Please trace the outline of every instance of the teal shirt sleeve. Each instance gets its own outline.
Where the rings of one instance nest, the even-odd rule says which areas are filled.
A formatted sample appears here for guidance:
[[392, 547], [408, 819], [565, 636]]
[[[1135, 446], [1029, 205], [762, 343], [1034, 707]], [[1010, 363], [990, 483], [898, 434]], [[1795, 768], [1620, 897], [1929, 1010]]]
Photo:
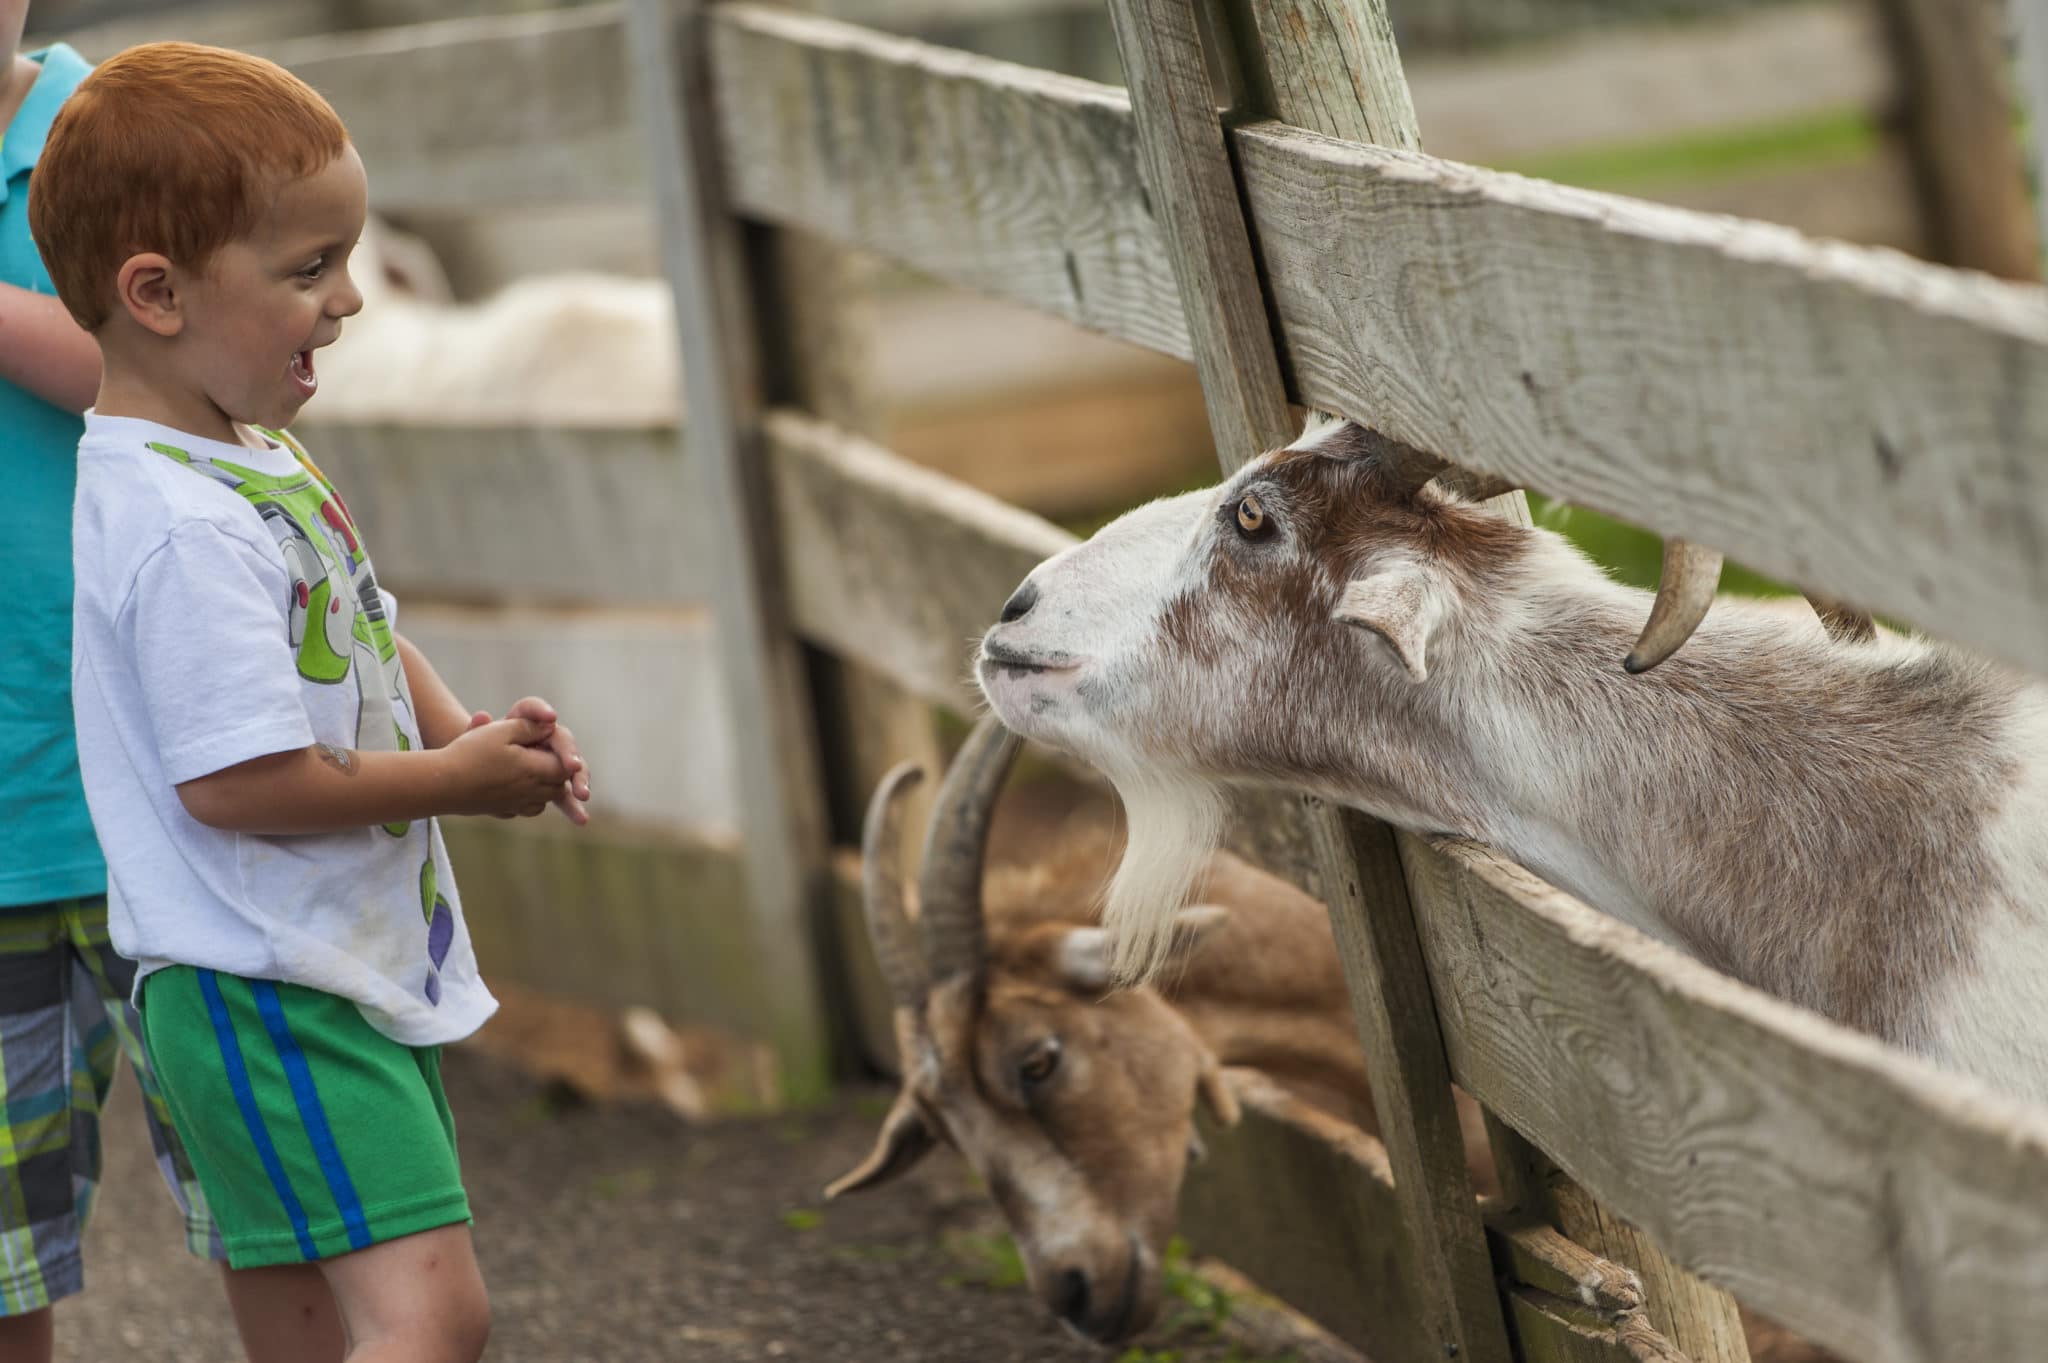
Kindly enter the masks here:
[[[0, 751], [11, 755], [0, 770], [0, 882], [0, 909], [105, 892], [105, 871], [88, 815], [78, 771], [70, 697], [72, 583], [71, 512], [81, 420], [0, 379], [0, 580], [10, 584], [10, 626], [0, 650]], [[62, 45], [31, 55], [43, 68], [23, 105], [0, 137], [0, 281], [46, 294], [55, 292], [27, 224], [33, 171], [59, 107], [91, 69], [75, 51]]]

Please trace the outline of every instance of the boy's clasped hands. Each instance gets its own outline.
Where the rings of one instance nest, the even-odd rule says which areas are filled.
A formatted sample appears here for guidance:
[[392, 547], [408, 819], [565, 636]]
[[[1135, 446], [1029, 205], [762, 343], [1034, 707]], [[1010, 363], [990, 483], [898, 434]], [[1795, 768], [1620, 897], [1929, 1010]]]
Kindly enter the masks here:
[[442, 750], [448, 760], [458, 764], [476, 797], [472, 806], [457, 812], [509, 818], [537, 816], [553, 803], [576, 826], [589, 823], [585, 804], [590, 798], [588, 770], [570, 730], [560, 722], [555, 708], [542, 698], [529, 696], [509, 707], [504, 718], [495, 721], [487, 710], [472, 713], [467, 730]]

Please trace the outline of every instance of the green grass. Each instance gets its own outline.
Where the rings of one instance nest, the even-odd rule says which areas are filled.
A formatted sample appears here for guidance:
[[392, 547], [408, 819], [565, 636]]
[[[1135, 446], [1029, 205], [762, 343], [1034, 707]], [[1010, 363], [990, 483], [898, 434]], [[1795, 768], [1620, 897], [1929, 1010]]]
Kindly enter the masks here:
[[806, 1232], [818, 1229], [823, 1225], [824, 1217], [821, 1211], [810, 1208], [793, 1208], [783, 1212], [781, 1218], [785, 1225], [795, 1231]]
[[1497, 168], [1587, 189], [1636, 190], [1689, 182], [1707, 182], [1791, 167], [1837, 164], [1865, 157], [1877, 151], [1882, 137], [1867, 110], [1849, 108], [1766, 124], [1751, 125], [1650, 142], [1621, 143], [1506, 160]]

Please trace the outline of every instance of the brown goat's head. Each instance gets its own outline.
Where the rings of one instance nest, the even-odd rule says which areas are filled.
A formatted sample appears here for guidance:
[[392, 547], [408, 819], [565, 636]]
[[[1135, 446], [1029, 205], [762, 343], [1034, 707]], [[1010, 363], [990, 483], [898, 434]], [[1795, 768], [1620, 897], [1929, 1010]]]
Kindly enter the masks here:
[[[1214, 1057], [1180, 1015], [1149, 988], [1110, 993], [1108, 955], [1102, 929], [1050, 921], [1031, 925], [992, 953], [981, 907], [983, 856], [992, 807], [1019, 741], [990, 717], [975, 727], [949, 772], [932, 817], [920, 880], [921, 934], [910, 923], [897, 861], [898, 796], [919, 774], [902, 766], [885, 778], [870, 804], [863, 846], [867, 920], [876, 956], [893, 995], [903, 1085], [868, 1160], [827, 1189], [829, 1197], [878, 1185], [904, 1172], [941, 1140], [956, 1147], [986, 1184], [1015, 1236], [1035, 1294], [1061, 1319], [1087, 1337], [1113, 1344], [1149, 1326], [1161, 1307], [1163, 1258], [1194, 1133], [1194, 1104], [1205, 1100], [1225, 1123], [1237, 1116]], [[1184, 913], [1183, 951], [1222, 915], [1200, 907]]]

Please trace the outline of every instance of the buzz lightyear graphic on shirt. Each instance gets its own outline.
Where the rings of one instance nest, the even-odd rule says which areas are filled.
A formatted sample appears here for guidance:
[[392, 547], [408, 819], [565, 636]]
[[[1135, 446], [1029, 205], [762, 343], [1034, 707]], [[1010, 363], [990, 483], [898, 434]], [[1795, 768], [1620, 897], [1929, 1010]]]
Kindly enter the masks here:
[[[286, 607], [288, 636], [301, 678], [322, 685], [356, 684], [359, 704], [354, 747], [368, 751], [408, 751], [413, 746], [401, 717], [416, 722], [393, 635], [369, 559], [343, 500], [298, 444], [281, 431], [263, 432], [291, 451], [300, 466], [298, 473], [273, 475], [160, 442], [150, 442], [149, 448], [225, 486], [250, 502], [278, 544], [289, 578]], [[453, 911], [446, 898], [438, 893], [431, 838], [420, 874], [421, 905], [428, 925], [429, 966], [423, 992], [431, 1005], [440, 1002], [440, 970], [454, 937]], [[411, 828], [409, 821], [381, 825], [390, 836], [403, 839]]]

